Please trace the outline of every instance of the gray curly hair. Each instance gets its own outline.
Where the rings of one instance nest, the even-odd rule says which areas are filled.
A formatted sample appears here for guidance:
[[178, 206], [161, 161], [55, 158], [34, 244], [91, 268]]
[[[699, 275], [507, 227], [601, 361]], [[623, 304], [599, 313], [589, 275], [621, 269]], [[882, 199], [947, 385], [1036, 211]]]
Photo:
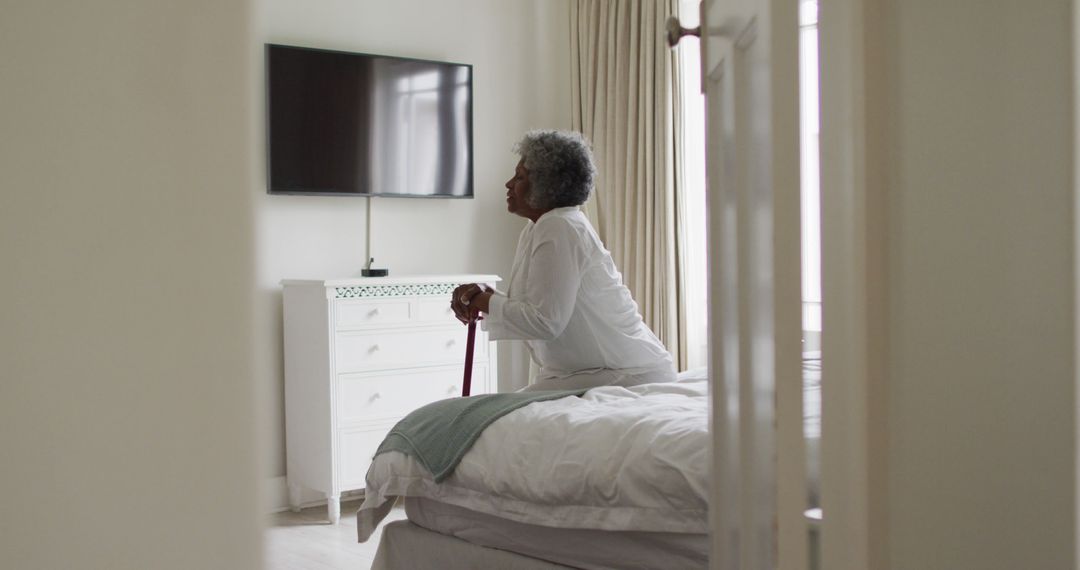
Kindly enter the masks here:
[[522, 157], [531, 188], [527, 200], [531, 207], [544, 210], [554, 208], [582, 205], [587, 200], [592, 190], [596, 171], [589, 145], [582, 135], [575, 132], [551, 130], [535, 130], [527, 133], [514, 147], [514, 151]]

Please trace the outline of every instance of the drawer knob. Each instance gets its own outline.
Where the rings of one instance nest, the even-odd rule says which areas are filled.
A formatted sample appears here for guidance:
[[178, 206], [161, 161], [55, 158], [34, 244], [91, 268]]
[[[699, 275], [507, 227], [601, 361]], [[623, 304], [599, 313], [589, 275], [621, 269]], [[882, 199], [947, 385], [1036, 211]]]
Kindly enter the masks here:
[[455, 385], [450, 385], [447, 391], [448, 394], [453, 394], [458, 392], [458, 387]]
[[369, 317], [374, 317], [379, 315], [380, 311], [378, 307], [376, 307], [369, 312]]
[[379, 399], [381, 398], [381, 394], [377, 392], [376, 391], [369, 399], [369, 403]]
[[450, 339], [449, 341], [448, 339], [446, 346], [448, 347], [452, 347], [456, 345], [456, 339]]
[[377, 344], [373, 344], [369, 350], [370, 353], [372, 353], [376, 352], [380, 350], [380, 346]]

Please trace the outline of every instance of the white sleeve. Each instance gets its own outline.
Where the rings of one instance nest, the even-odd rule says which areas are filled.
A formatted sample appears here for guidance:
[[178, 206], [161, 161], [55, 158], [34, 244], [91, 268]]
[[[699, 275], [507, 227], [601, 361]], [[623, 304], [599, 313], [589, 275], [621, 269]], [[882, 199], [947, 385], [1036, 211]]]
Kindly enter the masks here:
[[513, 340], [499, 335], [497, 332], [503, 330], [496, 325], [493, 329], [491, 322], [491, 308], [496, 301], [496, 297], [506, 297], [506, 293], [493, 288], [493, 294], [489, 301], [489, 310], [479, 322], [482, 330], [489, 333], [489, 340]]
[[578, 242], [578, 236], [563, 220], [553, 220], [542, 226], [537, 226], [532, 249], [523, 253], [529, 257], [524, 261], [528, 268], [528, 279], [523, 291], [512, 298], [496, 294], [490, 298], [486, 327], [493, 340], [551, 340], [559, 336], [567, 326], [574, 309], [584, 266], [584, 251]]

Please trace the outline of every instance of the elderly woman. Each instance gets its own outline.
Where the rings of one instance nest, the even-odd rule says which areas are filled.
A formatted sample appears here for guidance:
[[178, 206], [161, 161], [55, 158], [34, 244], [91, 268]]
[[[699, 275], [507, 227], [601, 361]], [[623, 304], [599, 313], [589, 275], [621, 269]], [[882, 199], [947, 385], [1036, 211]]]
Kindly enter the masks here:
[[537, 131], [528, 133], [514, 149], [521, 156], [512, 178], [506, 183], [508, 212], [530, 220], [520, 235], [506, 294], [475, 284], [462, 285], [454, 292], [451, 304], [459, 320], [466, 322], [483, 314], [482, 324], [492, 340], [524, 340], [540, 368], [539, 375], [527, 389], [573, 389], [607, 385], [631, 385], [675, 380], [672, 357], [644, 322], [611, 257], [580, 208], [592, 190], [595, 169], [587, 142], [575, 132]]

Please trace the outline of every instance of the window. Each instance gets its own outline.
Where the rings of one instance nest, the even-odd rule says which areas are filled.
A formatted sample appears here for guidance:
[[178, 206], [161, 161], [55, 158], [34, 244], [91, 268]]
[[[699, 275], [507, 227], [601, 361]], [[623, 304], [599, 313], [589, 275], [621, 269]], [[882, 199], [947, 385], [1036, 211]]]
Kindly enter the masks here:
[[819, 141], [818, 39], [817, 18], [818, 0], [800, 0], [799, 12], [800, 74], [800, 112], [801, 184], [802, 280], [803, 324], [806, 351], [820, 349], [821, 317], [821, 271]]
[[[705, 154], [705, 103], [701, 88], [699, 39], [687, 35], [681, 41], [677, 52], [681, 69], [681, 109], [684, 127], [682, 144], [684, 169], [679, 204], [679, 240], [682, 247], [681, 259], [683, 270], [687, 325], [686, 334], [687, 365], [690, 369], [706, 366], [708, 361], [706, 203]], [[679, 17], [684, 27], [698, 26], [699, 13], [697, 0], [681, 0]]]
[[[684, 36], [677, 51], [681, 67], [681, 109], [684, 127], [682, 142], [684, 167], [679, 208], [679, 240], [684, 246], [682, 256], [687, 308], [687, 351], [689, 368], [705, 366], [708, 360], [706, 203], [705, 154], [705, 102], [700, 90], [701, 82], [700, 48], [697, 38]], [[819, 350], [821, 326], [821, 267], [819, 161], [817, 0], [799, 0], [800, 100], [802, 286], [804, 350]], [[697, 27], [699, 14], [697, 0], [681, 0], [679, 17], [684, 27]]]

